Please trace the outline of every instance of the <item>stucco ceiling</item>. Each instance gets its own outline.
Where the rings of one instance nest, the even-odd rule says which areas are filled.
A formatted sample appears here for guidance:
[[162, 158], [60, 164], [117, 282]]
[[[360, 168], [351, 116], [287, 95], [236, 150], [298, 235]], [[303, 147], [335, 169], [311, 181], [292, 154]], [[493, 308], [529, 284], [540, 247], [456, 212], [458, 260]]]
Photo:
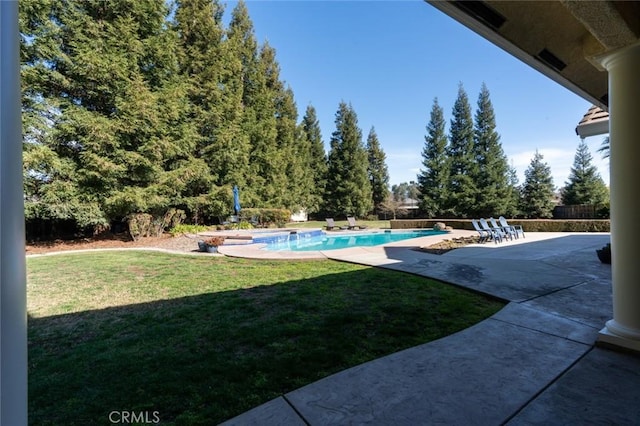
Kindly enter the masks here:
[[597, 58], [602, 55], [640, 42], [640, 2], [622, 1], [586, 1], [576, 0], [536, 1], [439, 1], [425, 0], [432, 5], [577, 94], [606, 110], [608, 106], [608, 86], [607, 73], [599, 64]]

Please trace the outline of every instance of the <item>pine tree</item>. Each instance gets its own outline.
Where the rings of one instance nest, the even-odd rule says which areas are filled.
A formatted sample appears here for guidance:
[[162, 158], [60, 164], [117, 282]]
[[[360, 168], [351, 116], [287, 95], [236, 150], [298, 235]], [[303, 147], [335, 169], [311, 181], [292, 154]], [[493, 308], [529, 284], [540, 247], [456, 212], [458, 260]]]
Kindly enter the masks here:
[[458, 95], [453, 107], [449, 136], [449, 144], [447, 148], [447, 155], [449, 160], [450, 176], [448, 191], [448, 199], [446, 205], [446, 214], [452, 215], [456, 217], [469, 217], [473, 213], [469, 208], [474, 206], [477, 198], [477, 187], [472, 178], [477, 175], [473, 149], [474, 140], [473, 121], [468, 97], [461, 83], [458, 90]]
[[521, 191], [522, 192], [520, 209], [522, 214], [529, 218], [547, 218], [552, 217], [554, 186], [550, 168], [547, 164], [543, 162], [543, 156], [536, 150], [533, 158], [529, 166], [525, 172], [525, 179]]
[[386, 156], [380, 145], [375, 129], [373, 126], [368, 134], [366, 148], [368, 156], [368, 174], [372, 192], [372, 201], [375, 213], [377, 213], [379, 205], [387, 199], [389, 192], [389, 178], [388, 169], [386, 163]]
[[322, 139], [320, 127], [315, 108], [309, 104], [306, 110], [301, 125], [305, 138], [308, 142], [309, 146], [308, 169], [311, 174], [313, 185], [310, 198], [307, 204], [307, 210], [311, 213], [318, 212], [322, 206], [327, 176], [327, 157]]
[[440, 107], [437, 98], [434, 100], [430, 116], [430, 120], [427, 126], [427, 134], [425, 137], [425, 143], [422, 153], [422, 168], [417, 178], [420, 192], [420, 210], [429, 217], [443, 216], [447, 199], [449, 168], [446, 149], [447, 149], [447, 140], [445, 132], [445, 122], [442, 108]]
[[516, 200], [512, 197], [513, 193], [509, 185], [509, 168], [507, 158], [503, 151], [499, 136], [496, 130], [495, 116], [488, 89], [483, 82], [479, 96], [475, 116], [474, 139], [473, 151], [476, 165], [474, 181], [479, 189], [476, 193], [476, 199], [472, 215], [482, 217], [493, 216], [506, 214], [508, 207], [515, 205]]
[[607, 202], [609, 197], [608, 190], [597, 170], [596, 166], [592, 164], [592, 157], [584, 140], [582, 140], [578, 147], [571, 170], [568, 181], [562, 191], [562, 196], [563, 204], [568, 205], [575, 205], [586, 204], [598, 206], [602, 206]]
[[325, 210], [334, 215], [346, 215], [363, 216], [372, 209], [372, 194], [367, 172], [367, 153], [362, 141], [362, 133], [358, 127], [357, 116], [352, 106], [341, 101], [335, 120], [336, 129], [332, 134], [330, 143], [331, 147], [328, 158], [328, 175], [325, 200], [326, 204]]

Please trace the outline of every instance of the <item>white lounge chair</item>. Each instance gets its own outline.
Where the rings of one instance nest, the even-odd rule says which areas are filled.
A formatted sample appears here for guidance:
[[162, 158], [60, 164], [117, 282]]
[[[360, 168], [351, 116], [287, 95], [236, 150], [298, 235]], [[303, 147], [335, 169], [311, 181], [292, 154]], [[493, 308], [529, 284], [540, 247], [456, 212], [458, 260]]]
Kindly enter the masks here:
[[507, 227], [512, 229], [516, 236], [516, 238], [519, 238], [517, 234], [521, 234], [524, 239], [525, 235], [523, 229], [521, 225], [509, 225], [506, 219], [502, 216], [501, 215], [498, 219], [503, 228], [507, 228]]
[[502, 238], [507, 236], [506, 235], [501, 229], [497, 229], [493, 228], [488, 224], [484, 218], [480, 218], [479, 222], [482, 228], [483, 229], [490, 233], [492, 238], [495, 243], [502, 242]]
[[480, 236], [480, 242], [483, 243], [487, 240], [491, 238], [492, 236], [491, 232], [488, 231], [481, 228], [477, 221], [474, 219], [471, 220], [473, 226]]
[[492, 228], [502, 230], [505, 234], [512, 241], [514, 237], [517, 238], [517, 234], [516, 234], [515, 230], [510, 227], [504, 227], [498, 224], [496, 220], [492, 217], [488, 219], [490, 223]]

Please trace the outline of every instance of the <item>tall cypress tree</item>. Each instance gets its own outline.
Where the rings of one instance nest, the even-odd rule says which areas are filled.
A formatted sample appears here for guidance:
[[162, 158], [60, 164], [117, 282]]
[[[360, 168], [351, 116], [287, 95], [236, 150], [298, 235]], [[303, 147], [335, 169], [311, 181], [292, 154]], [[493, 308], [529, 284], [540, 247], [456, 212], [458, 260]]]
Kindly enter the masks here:
[[476, 200], [473, 210], [473, 215], [481, 217], [503, 215], [516, 203], [509, 185], [509, 166], [501, 145], [499, 136], [496, 130], [495, 116], [488, 89], [483, 82], [479, 96], [475, 116], [474, 139], [473, 151], [476, 165], [474, 181], [478, 188], [476, 195]]
[[604, 205], [608, 200], [608, 190], [597, 170], [596, 166], [592, 164], [592, 157], [583, 139], [578, 146], [568, 181], [562, 191], [562, 195], [563, 205], [589, 204], [599, 206]]
[[240, 0], [233, 9], [229, 26], [226, 32], [226, 40], [224, 44], [227, 48], [230, 56], [237, 59], [240, 64], [239, 72], [233, 73], [233, 86], [241, 92], [240, 101], [242, 108], [238, 126], [238, 137], [239, 142], [248, 146], [248, 153], [247, 166], [244, 171], [245, 186], [242, 192], [243, 205], [250, 207], [257, 207], [262, 206], [263, 194], [259, 194], [258, 190], [263, 184], [261, 177], [255, 175], [256, 170], [252, 165], [256, 159], [255, 150], [255, 144], [259, 134], [258, 123], [260, 119], [259, 114], [259, 107], [256, 99], [260, 97], [265, 85], [264, 76], [259, 73], [258, 45], [254, 32], [253, 24], [249, 16], [248, 10], [244, 1]]
[[368, 134], [366, 148], [368, 156], [368, 174], [372, 192], [372, 200], [374, 212], [378, 212], [378, 206], [387, 199], [389, 192], [389, 178], [388, 169], [386, 163], [386, 156], [380, 145], [375, 129], [373, 126]]
[[244, 89], [249, 92], [246, 98], [245, 111], [246, 116], [251, 147], [250, 160], [250, 172], [248, 176], [248, 188], [255, 196], [255, 207], [281, 208], [284, 182], [283, 170], [278, 153], [278, 130], [277, 126], [275, 96], [281, 89], [277, 76], [279, 72], [275, 59], [275, 51], [267, 44], [260, 49], [256, 73], [252, 75], [250, 82], [251, 86], [250, 90]]
[[327, 212], [336, 215], [348, 215], [363, 216], [372, 209], [372, 194], [367, 172], [367, 153], [362, 141], [362, 133], [358, 127], [357, 116], [351, 105], [341, 102], [335, 118], [336, 130], [332, 133], [328, 163], [328, 174], [325, 199]]
[[525, 179], [521, 191], [521, 204], [520, 209], [522, 214], [529, 218], [547, 218], [552, 217], [554, 186], [550, 168], [543, 160], [543, 156], [536, 150], [534, 156], [525, 172]]
[[427, 126], [427, 134], [425, 137], [425, 144], [422, 151], [422, 168], [417, 178], [420, 191], [420, 210], [429, 217], [440, 216], [444, 214], [447, 198], [449, 167], [447, 156], [447, 140], [445, 132], [445, 121], [442, 108], [439, 106], [437, 98], [435, 97], [430, 115], [430, 120]]
[[309, 146], [308, 169], [311, 174], [313, 184], [310, 198], [307, 204], [307, 208], [310, 213], [318, 212], [322, 205], [326, 183], [327, 175], [327, 157], [322, 139], [320, 127], [315, 108], [309, 104], [306, 109], [301, 125], [305, 138], [308, 142]]
[[[203, 213], [219, 217], [229, 212], [228, 192], [233, 184], [243, 185], [242, 170], [246, 167], [248, 147], [246, 141], [239, 137], [237, 129], [241, 110], [241, 92], [233, 82], [232, 71], [239, 72], [239, 61], [235, 60], [223, 43], [224, 32], [221, 22], [223, 9], [218, 1], [206, 0], [183, 1], [179, 0], [177, 4], [174, 27], [179, 37], [180, 74], [183, 81], [187, 83], [190, 111], [189, 122], [196, 134], [190, 162], [194, 167], [192, 172], [183, 175], [199, 177], [190, 181], [184, 190], [183, 203], [196, 222]], [[223, 184], [228, 186], [226, 191], [222, 189]]]
[[468, 97], [461, 83], [458, 89], [458, 95], [453, 107], [449, 136], [449, 144], [447, 148], [447, 153], [449, 160], [450, 177], [448, 191], [448, 199], [446, 205], [446, 213], [458, 217], [469, 217], [473, 212], [468, 208], [475, 205], [477, 188], [473, 178], [477, 175], [473, 148], [474, 138], [473, 121]]

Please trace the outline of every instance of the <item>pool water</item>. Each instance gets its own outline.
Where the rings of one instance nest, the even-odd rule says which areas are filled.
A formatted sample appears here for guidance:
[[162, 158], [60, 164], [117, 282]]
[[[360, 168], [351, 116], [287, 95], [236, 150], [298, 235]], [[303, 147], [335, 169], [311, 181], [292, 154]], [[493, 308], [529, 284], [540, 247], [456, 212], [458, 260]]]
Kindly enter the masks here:
[[276, 241], [268, 243], [264, 249], [274, 251], [311, 251], [340, 249], [352, 247], [359, 247], [374, 246], [414, 238], [435, 235], [445, 234], [445, 231], [421, 230], [417, 231], [403, 231], [393, 232], [389, 231], [371, 232], [360, 231], [359, 233], [338, 235], [328, 235], [324, 233], [320, 235], [308, 236], [301, 236], [291, 235], [287, 241]]

